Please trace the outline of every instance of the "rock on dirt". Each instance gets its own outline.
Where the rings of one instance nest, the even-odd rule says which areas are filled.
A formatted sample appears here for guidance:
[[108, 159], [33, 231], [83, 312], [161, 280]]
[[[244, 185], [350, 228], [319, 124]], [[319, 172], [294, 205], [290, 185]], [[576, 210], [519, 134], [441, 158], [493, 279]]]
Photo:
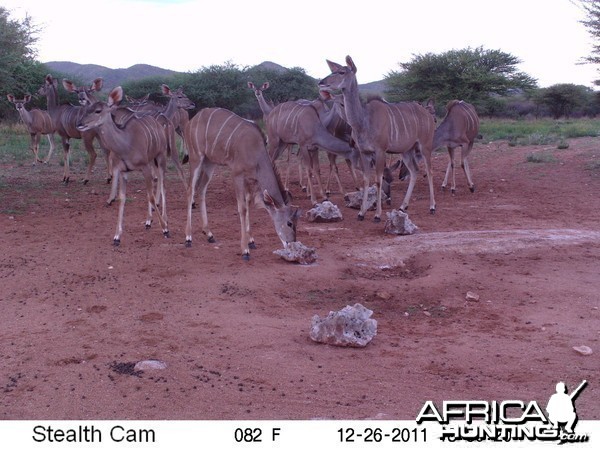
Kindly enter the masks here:
[[323, 223], [332, 222], [338, 222], [344, 219], [340, 210], [336, 205], [329, 201], [324, 201], [316, 205], [306, 213], [306, 217], [309, 222], [319, 222]]
[[290, 262], [296, 262], [303, 265], [306, 265], [314, 263], [317, 260], [316, 249], [312, 247], [308, 247], [303, 244], [300, 241], [296, 241], [288, 244], [287, 248], [275, 250], [273, 253]]
[[135, 371], [156, 370], [163, 370], [167, 368], [167, 364], [165, 362], [157, 360], [144, 360], [136, 363], [134, 369]]
[[364, 347], [377, 335], [377, 321], [370, 318], [373, 312], [357, 302], [354, 306], [347, 306], [341, 310], [336, 312], [331, 311], [326, 317], [322, 319], [317, 315], [313, 316], [311, 327], [310, 336], [313, 341], [324, 343], [337, 346], [354, 347]]
[[[356, 192], [348, 193], [346, 201], [346, 206], [350, 208], [357, 209], [361, 209], [363, 194], [363, 190]], [[377, 191], [376, 186], [370, 186], [367, 191], [368, 197], [368, 210], [374, 210], [376, 206], [377, 195]], [[388, 197], [383, 191], [382, 194], [382, 202], [387, 201]]]
[[384, 232], [388, 234], [405, 235], [411, 235], [415, 233], [419, 228], [409, 219], [408, 214], [402, 211], [398, 210], [392, 210], [391, 212], [387, 212], [387, 219], [385, 225]]

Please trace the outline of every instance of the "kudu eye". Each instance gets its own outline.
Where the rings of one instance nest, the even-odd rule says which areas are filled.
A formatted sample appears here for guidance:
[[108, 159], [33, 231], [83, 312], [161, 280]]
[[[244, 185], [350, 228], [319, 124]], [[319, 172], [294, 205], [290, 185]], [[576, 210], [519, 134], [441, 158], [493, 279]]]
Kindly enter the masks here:
[[290, 221], [288, 221], [287, 224], [288, 227], [293, 228], [293, 223]]

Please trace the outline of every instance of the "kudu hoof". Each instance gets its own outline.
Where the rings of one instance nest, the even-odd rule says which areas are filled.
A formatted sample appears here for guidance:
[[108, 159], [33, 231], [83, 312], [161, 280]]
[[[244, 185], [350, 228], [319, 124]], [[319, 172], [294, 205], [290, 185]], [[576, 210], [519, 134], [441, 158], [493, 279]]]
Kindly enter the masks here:
[[106, 180], [106, 184], [111, 184], [112, 180], [112, 178], [107, 178]]
[[475, 186], [471, 186], [469, 189], [471, 193], [474, 193], [475, 191]]
[[83, 182], [84, 185], [87, 185], [89, 181], [88, 179], [84, 179]]
[[151, 228], [151, 224], [147, 223], [145, 225], [145, 229], [148, 230]]
[[216, 238], [215, 240], [214, 236], [209, 236], [207, 240], [208, 240], [209, 243], [216, 243]]
[[364, 221], [365, 216], [364, 215], [358, 214], [357, 218], [359, 222], [360, 221]]
[[196, 204], [194, 201], [192, 204], [192, 209], [196, 209]]
[[185, 247], [187, 248], [191, 248], [192, 246], [192, 241], [190, 240], [186, 240], [185, 243]]
[[166, 239], [170, 238], [170, 233], [167, 229], [166, 231], [163, 231], [163, 235], [165, 239], [166, 237]]
[[375, 216], [373, 220], [374, 223], [379, 223], [381, 222], [381, 218], [377, 216]]
[[249, 246], [250, 249], [254, 249], [253, 250], [257, 248], [255, 242], [253, 241], [251, 242], [250, 242], [248, 246]]
[[451, 189], [451, 194], [454, 196], [456, 194], [456, 190], [455, 189]]
[[436, 208], [430, 208], [430, 214], [433, 215], [434, 215], [436, 210], [434, 209]]
[[391, 198], [388, 198], [386, 201], [387, 206], [388, 205], [391, 205]]
[[68, 177], [64, 178], [63, 179], [63, 184], [67, 185], [69, 182], [70, 181]]
[[249, 253], [245, 253], [242, 255], [242, 259], [245, 261], [249, 261], [250, 259], [250, 255]]
[[182, 160], [182, 164], [185, 164], [189, 162], [189, 155], [186, 154], [183, 158]]
[[115, 238], [113, 241], [113, 245], [116, 247], [120, 246], [121, 241], [119, 240], [121, 239]]

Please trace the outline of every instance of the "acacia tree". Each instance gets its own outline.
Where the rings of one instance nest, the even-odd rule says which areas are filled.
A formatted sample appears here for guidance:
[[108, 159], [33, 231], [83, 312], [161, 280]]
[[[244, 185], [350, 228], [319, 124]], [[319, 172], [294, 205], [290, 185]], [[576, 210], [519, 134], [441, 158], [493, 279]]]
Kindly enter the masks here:
[[556, 119], [563, 117], [569, 118], [575, 112], [582, 114], [586, 114], [586, 106], [593, 104], [593, 91], [587, 86], [563, 83], [551, 86], [547, 88], [543, 88], [536, 91], [533, 97], [535, 103], [547, 108], [552, 116]]
[[[13, 93], [17, 95], [33, 91], [43, 78], [44, 72], [44, 66], [35, 60], [37, 54], [34, 46], [37, 41], [38, 30], [28, 15], [22, 21], [11, 19], [8, 10], [0, 5], [0, 84], [4, 93]], [[0, 100], [0, 118], [13, 113], [14, 107], [6, 102], [6, 95], [1, 95]]]
[[411, 62], [399, 63], [401, 70], [390, 72], [386, 77], [388, 88], [386, 93], [392, 101], [424, 100], [432, 97], [438, 106], [444, 106], [449, 100], [458, 99], [472, 102], [482, 114], [491, 113], [497, 106], [493, 96], [502, 96], [514, 90], [528, 90], [536, 87], [536, 80], [523, 72], [518, 71], [516, 66], [521, 62], [517, 57], [499, 50], [489, 50], [480, 47], [452, 50], [439, 54], [428, 53], [423, 55], [415, 55]]
[[[579, 2], [586, 14], [586, 19], [581, 21], [583, 23], [594, 40], [591, 53], [586, 57], [583, 58], [583, 62], [594, 64], [600, 64], [600, 0], [579, 0]], [[595, 85], [600, 85], [600, 80], [594, 80]]]

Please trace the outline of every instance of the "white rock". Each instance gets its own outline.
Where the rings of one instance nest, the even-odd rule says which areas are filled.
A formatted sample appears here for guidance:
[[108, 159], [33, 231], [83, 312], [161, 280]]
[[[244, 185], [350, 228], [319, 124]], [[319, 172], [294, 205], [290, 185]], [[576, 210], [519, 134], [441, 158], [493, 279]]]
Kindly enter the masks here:
[[587, 346], [583, 345], [579, 346], [574, 346], [573, 349], [574, 350], [578, 353], [582, 355], [587, 356], [591, 355], [593, 352], [591, 348]]
[[404, 235], [411, 235], [415, 233], [419, 228], [408, 218], [408, 214], [402, 211], [398, 210], [394, 210], [386, 213], [387, 217], [384, 232], [389, 234]]
[[338, 222], [343, 220], [342, 213], [336, 205], [329, 201], [324, 201], [316, 205], [306, 213], [307, 220], [310, 222]]
[[337, 312], [330, 312], [327, 317], [322, 319], [317, 315], [313, 316], [310, 334], [311, 339], [317, 342], [326, 343], [331, 345], [351, 347], [364, 347], [377, 335], [377, 321], [370, 318], [373, 312], [357, 302], [354, 306], [348, 306]]
[[479, 295], [473, 292], [469, 291], [466, 294], [466, 300], [469, 301], [475, 302], [479, 301], [480, 297]]
[[154, 370], [163, 370], [167, 368], [167, 364], [165, 362], [157, 360], [144, 360], [136, 363], [134, 369], [135, 371]]
[[299, 241], [288, 243], [287, 248], [276, 250], [273, 253], [281, 257], [287, 261], [294, 262], [305, 265], [314, 263], [317, 260], [316, 249], [312, 247], [308, 247], [303, 244]]

